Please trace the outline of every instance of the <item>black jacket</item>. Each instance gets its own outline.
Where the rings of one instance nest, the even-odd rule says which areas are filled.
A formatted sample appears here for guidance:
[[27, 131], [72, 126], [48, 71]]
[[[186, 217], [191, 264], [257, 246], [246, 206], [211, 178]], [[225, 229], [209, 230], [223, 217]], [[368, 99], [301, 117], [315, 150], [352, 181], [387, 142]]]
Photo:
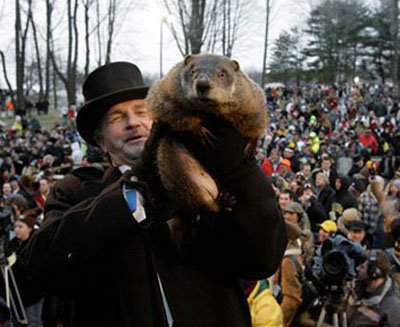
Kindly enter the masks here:
[[329, 214], [330, 210], [331, 211], [333, 199], [335, 196], [335, 191], [331, 188], [329, 184], [328, 184], [320, 191], [319, 192], [317, 198], [319, 203], [321, 203], [324, 209], [326, 214]]
[[[128, 174], [115, 182], [119, 172], [111, 171], [100, 195], [72, 207], [63, 215], [56, 214], [36, 233], [25, 252], [25, 260], [36, 281], [51, 294], [71, 296], [75, 301], [74, 326], [167, 326], [159, 286], [159, 277], [174, 320], [174, 326], [251, 326], [247, 303], [237, 279], [261, 279], [273, 274], [278, 267], [286, 246], [285, 226], [279, 216], [273, 191], [264, 174], [253, 161], [220, 181], [229, 193], [235, 195], [236, 204], [232, 212], [202, 215], [191, 221], [190, 230], [191, 242], [187, 244], [178, 244], [171, 240], [166, 220], [170, 218], [154, 202], [146, 180], [131, 182]], [[123, 195], [121, 185], [124, 181], [139, 189], [145, 198], [147, 219], [140, 224], [133, 219]], [[64, 185], [58, 184], [59, 195], [65, 195]], [[57, 201], [52, 201], [52, 211], [57, 212]], [[66, 208], [65, 203], [58, 201], [61, 211]], [[65, 185], [65, 189], [71, 189], [71, 185]]]

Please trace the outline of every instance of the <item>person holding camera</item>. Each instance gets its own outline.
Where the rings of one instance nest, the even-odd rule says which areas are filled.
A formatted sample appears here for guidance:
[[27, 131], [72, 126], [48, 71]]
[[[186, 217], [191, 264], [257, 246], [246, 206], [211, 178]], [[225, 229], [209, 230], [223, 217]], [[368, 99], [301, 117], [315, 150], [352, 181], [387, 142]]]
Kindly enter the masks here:
[[289, 202], [283, 211], [289, 241], [281, 264], [274, 276], [274, 285], [276, 285], [275, 295], [282, 309], [283, 315], [283, 326], [295, 326], [301, 318], [298, 311], [304, 299], [302, 297], [302, 285], [303, 281], [302, 277], [305, 262], [308, 258], [304, 257], [303, 252], [309, 252], [313, 245], [310, 231], [304, 228], [304, 221], [305, 213], [303, 208], [300, 203], [294, 202]]
[[[27, 210], [16, 218], [15, 216], [14, 229], [15, 237], [5, 244], [5, 252], [9, 262], [13, 262], [10, 266], [13, 272], [16, 285], [21, 296], [23, 306], [30, 326], [33, 327], [42, 327], [42, 321], [41, 317], [43, 304], [43, 293], [38, 287], [30, 278], [20, 257], [21, 252], [27, 245], [32, 236], [35, 232], [35, 227], [38, 221], [38, 217], [41, 213], [41, 209], [37, 208]], [[14, 293], [14, 290], [11, 286], [13, 281], [9, 280], [9, 290]], [[1, 286], [1, 292], [3, 296], [6, 294], [5, 283], [5, 287]], [[11, 259], [15, 256], [15, 260]]]
[[399, 326], [400, 320], [400, 300], [396, 284], [390, 275], [390, 262], [386, 254], [383, 250], [370, 250], [365, 261], [357, 267], [357, 286], [355, 290], [355, 296], [350, 297], [348, 303], [348, 327], [371, 326], [379, 326], [392, 327]]

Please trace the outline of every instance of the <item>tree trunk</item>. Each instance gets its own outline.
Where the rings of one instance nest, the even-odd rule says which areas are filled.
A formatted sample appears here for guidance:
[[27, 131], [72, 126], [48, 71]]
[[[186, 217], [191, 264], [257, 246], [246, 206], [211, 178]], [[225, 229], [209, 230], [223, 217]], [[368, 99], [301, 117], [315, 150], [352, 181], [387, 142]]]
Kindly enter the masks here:
[[36, 61], [38, 73], [39, 85], [39, 96], [42, 100], [44, 94], [43, 79], [43, 73], [41, 63], [41, 59], [38, 41], [37, 34], [36, 26], [33, 18], [32, 11], [30, 11], [30, 13], [29, 18], [31, 23], [34, 39], [35, 50], [36, 56]]
[[393, 91], [393, 95], [397, 102], [399, 95], [399, 82], [398, 78], [399, 74], [398, 69], [399, 56], [398, 41], [398, 14], [399, 10], [398, 5], [398, 0], [392, 0], [392, 28], [393, 50], [392, 69]]
[[16, 111], [21, 109], [23, 105], [23, 65], [21, 53], [21, 17], [20, 4], [19, 0], [16, 0], [15, 13], [15, 43], [16, 71], [16, 93], [17, 97], [16, 98], [16, 102], [14, 107]]
[[89, 30], [89, 9], [91, 4], [91, 0], [85, 0], [84, 2], [83, 0], [84, 8], [85, 28], [85, 41], [86, 51], [85, 62], [84, 75], [87, 76], [89, 72], [90, 62], [90, 54], [89, 35], [90, 37]]
[[0, 55], [2, 63], [3, 72], [4, 80], [5, 80], [10, 93], [12, 102], [14, 103], [14, 90], [13, 90], [10, 82], [8, 78], [8, 75], [6, 69], [5, 57], [3, 51], [0, 51]]
[[106, 57], [105, 64], [110, 63], [111, 59], [111, 54], [113, 39], [116, 11], [116, 0], [109, 0], [109, 9], [108, 14], [109, 12], [108, 19], [108, 37], [106, 53]]
[[46, 25], [47, 23], [46, 30], [46, 62], [45, 67], [46, 65], [45, 80], [45, 89], [44, 96], [45, 100], [49, 100], [51, 85], [50, 76], [51, 66], [50, 68], [51, 54], [52, 30], [51, 28], [52, 22], [51, 18], [52, 16], [53, 7], [51, 2], [49, 1], [51, 0], [46, 0]]
[[267, 56], [268, 46], [269, 23], [270, 11], [270, 0], [266, 0], [266, 18], [265, 31], [264, 46], [263, 63], [262, 74], [261, 78], [262, 78], [261, 82], [261, 86], [263, 89], [265, 84], [266, 78]]

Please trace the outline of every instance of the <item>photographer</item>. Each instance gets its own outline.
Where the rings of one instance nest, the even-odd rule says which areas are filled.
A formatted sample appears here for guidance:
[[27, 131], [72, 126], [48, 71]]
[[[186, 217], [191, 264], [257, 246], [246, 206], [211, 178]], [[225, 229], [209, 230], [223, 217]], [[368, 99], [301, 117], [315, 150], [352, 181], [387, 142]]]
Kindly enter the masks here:
[[371, 250], [368, 254], [367, 260], [357, 267], [358, 276], [357, 277], [357, 286], [355, 292], [355, 297], [350, 297], [348, 304], [348, 327], [369, 326], [385, 326], [390, 327], [399, 326], [400, 318], [400, 301], [396, 284], [390, 276], [390, 263], [388, 258], [384, 251], [380, 250]]
[[306, 247], [311, 245], [312, 241], [306, 236], [310, 236], [303, 226], [304, 210], [300, 204], [296, 202], [292, 202], [287, 204], [283, 212], [285, 220], [289, 241], [281, 264], [274, 276], [274, 284], [279, 286], [280, 290], [280, 294], [275, 294], [282, 309], [283, 314], [284, 326], [292, 326], [298, 323], [297, 319], [301, 319], [298, 315], [298, 310], [303, 301], [302, 292], [303, 253]]
[[[7, 245], [6, 253], [10, 255], [14, 253], [16, 256], [16, 262], [11, 267], [13, 271], [17, 286], [20, 293], [25, 311], [29, 322], [29, 326], [34, 327], [38, 327], [42, 326], [42, 322], [41, 317], [43, 301], [43, 294], [28, 276], [27, 272], [19, 259], [20, 254], [27, 244], [35, 230], [35, 224], [37, 223], [37, 219], [41, 212], [39, 208], [34, 209], [30, 209], [26, 211], [21, 215], [16, 218], [14, 225], [15, 236]], [[1, 286], [3, 294], [3, 286]]]
[[301, 204], [305, 210], [307, 215], [310, 222], [311, 232], [317, 233], [319, 229], [317, 225], [328, 219], [328, 215], [326, 213], [322, 204], [318, 202], [314, 189], [310, 183], [306, 183], [303, 187], [301, 194], [300, 199]]

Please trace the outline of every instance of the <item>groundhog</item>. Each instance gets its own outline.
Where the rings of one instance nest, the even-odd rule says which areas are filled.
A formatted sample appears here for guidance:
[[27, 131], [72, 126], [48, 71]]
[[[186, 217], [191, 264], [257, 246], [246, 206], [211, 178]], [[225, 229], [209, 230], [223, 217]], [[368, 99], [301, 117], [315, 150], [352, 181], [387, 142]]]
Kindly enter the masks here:
[[[166, 76], [150, 88], [147, 98], [150, 114], [154, 121], [167, 125], [174, 131], [190, 131], [203, 143], [212, 145], [213, 135], [202, 124], [204, 115], [214, 115], [229, 122], [244, 137], [249, 140], [249, 145], [255, 149], [255, 145], [267, 125], [266, 105], [264, 91], [244, 73], [240, 69], [239, 63], [226, 57], [216, 55], [204, 54], [202, 55], [187, 55], [184, 60], [176, 65]], [[167, 136], [161, 140], [158, 146], [156, 156], [157, 165], [162, 184], [182, 207], [192, 210], [206, 210], [216, 213], [225, 207], [220, 203], [232, 201], [221, 201], [221, 199], [227, 200], [227, 196], [221, 196], [215, 181], [204, 168], [178, 140]]]

